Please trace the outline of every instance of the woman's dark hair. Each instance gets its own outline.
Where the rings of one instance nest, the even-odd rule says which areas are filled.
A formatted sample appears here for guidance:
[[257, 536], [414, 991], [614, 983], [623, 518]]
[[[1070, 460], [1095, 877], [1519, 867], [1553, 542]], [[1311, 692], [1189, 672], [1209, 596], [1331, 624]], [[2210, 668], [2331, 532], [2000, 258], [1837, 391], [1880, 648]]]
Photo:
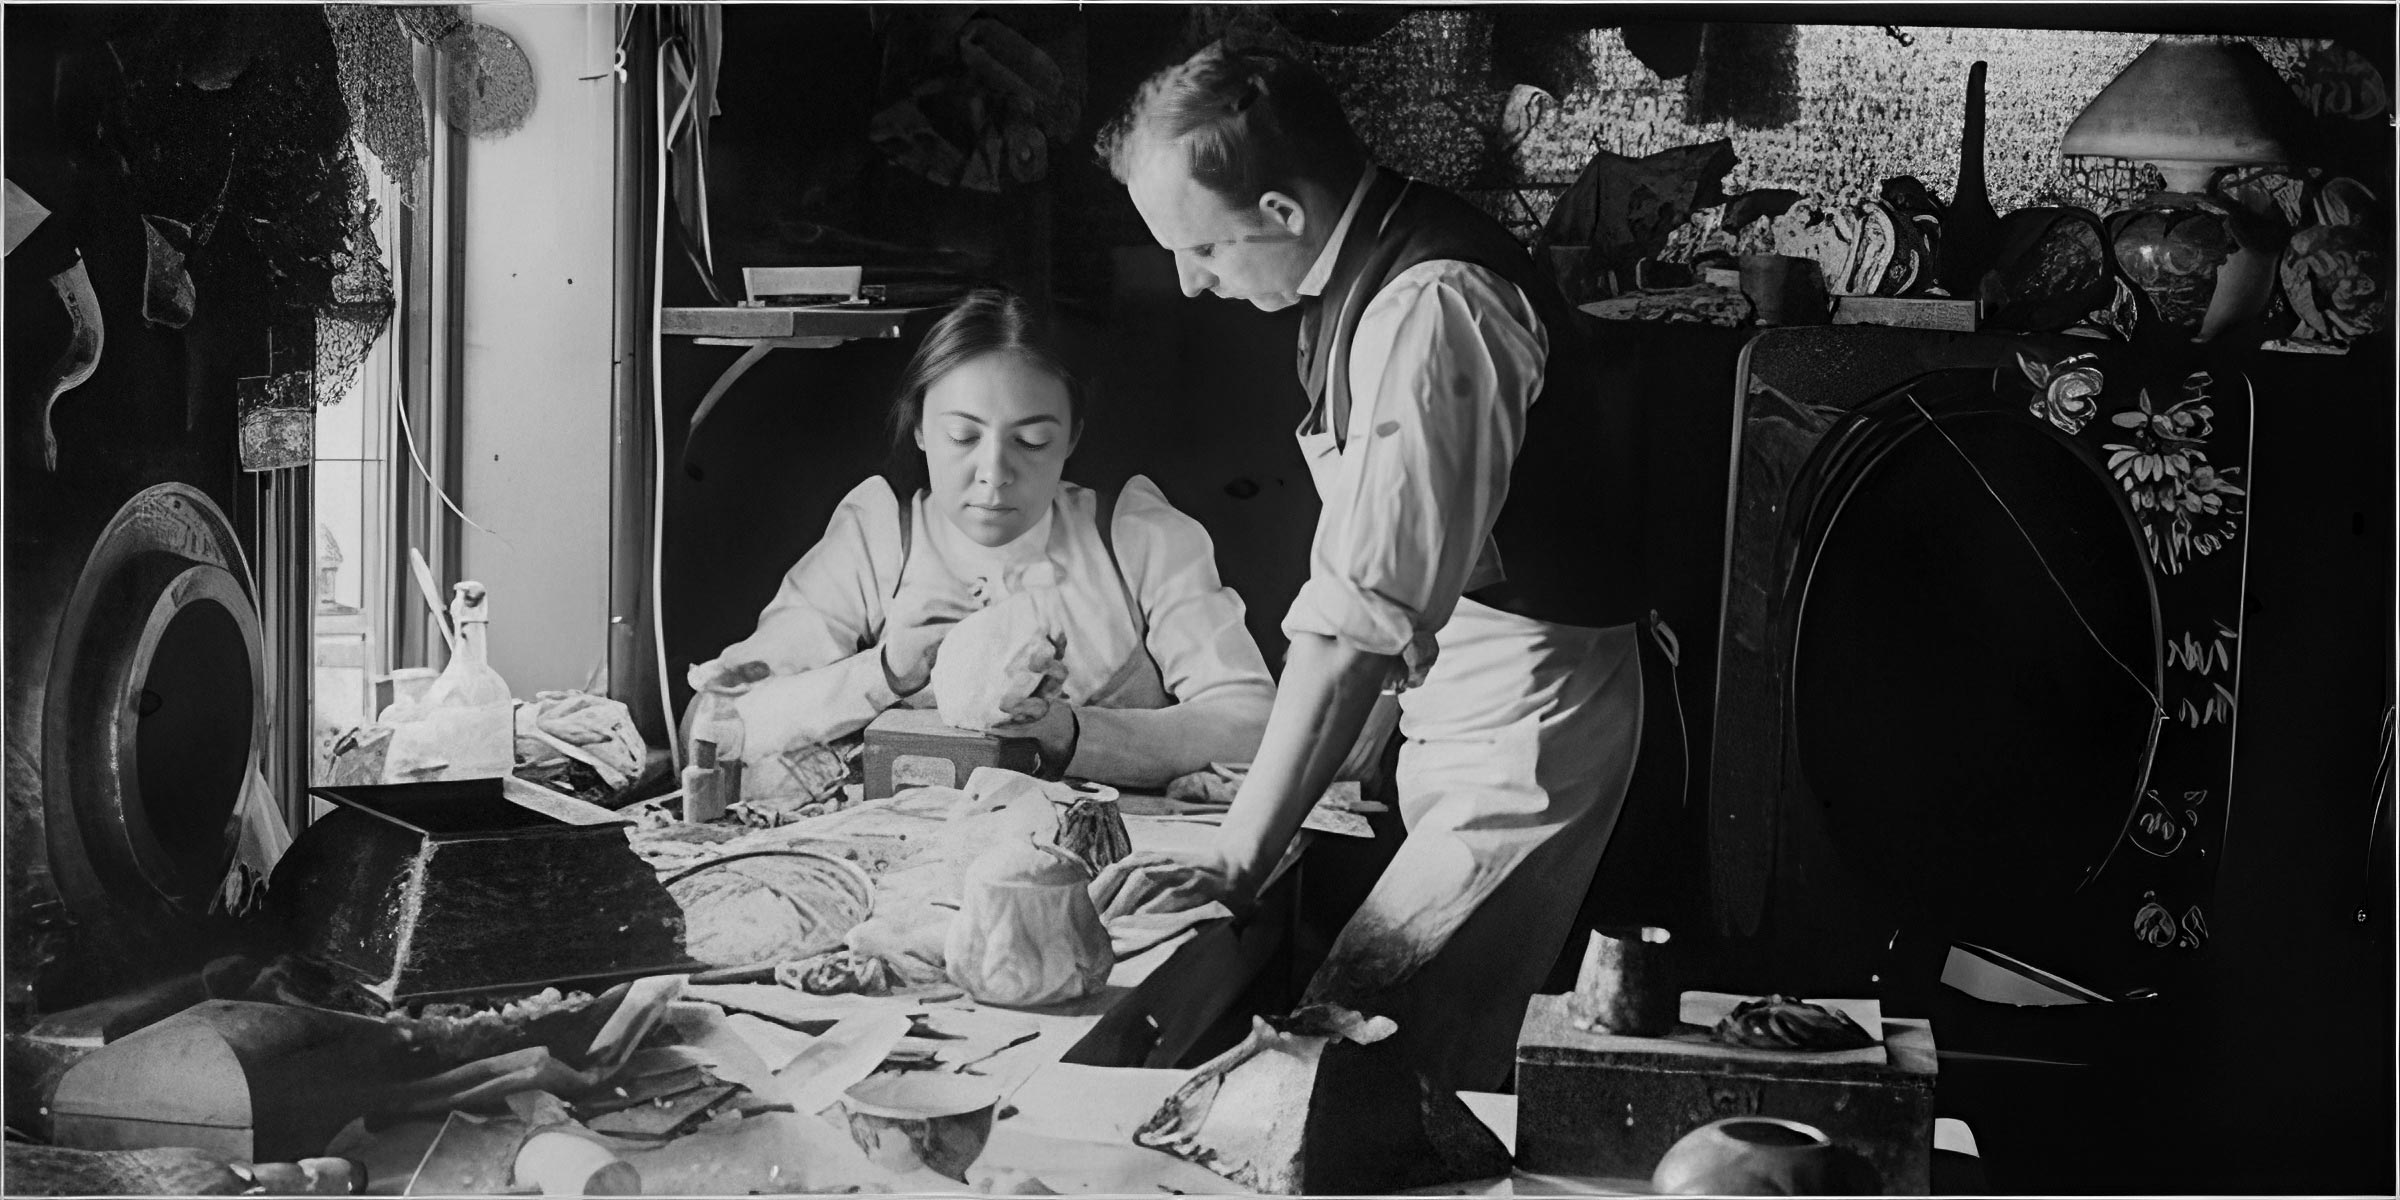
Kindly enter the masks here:
[[1085, 389], [1063, 363], [1051, 326], [1022, 295], [1000, 287], [975, 288], [933, 326], [907, 362], [888, 410], [894, 462], [912, 459], [922, 460], [912, 438], [921, 420], [925, 395], [936, 382], [970, 361], [992, 353], [1013, 354], [1061, 380], [1069, 395], [1071, 435], [1080, 435], [1085, 409]]

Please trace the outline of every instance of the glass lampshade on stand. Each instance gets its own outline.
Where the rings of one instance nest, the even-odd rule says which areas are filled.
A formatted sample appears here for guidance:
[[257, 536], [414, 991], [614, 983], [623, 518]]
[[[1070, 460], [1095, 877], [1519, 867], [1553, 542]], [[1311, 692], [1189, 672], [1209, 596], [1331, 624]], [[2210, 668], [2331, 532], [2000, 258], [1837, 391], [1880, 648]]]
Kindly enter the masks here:
[[2249, 43], [2211, 37], [2170, 35], [2153, 42], [2091, 102], [2066, 131], [2060, 146], [2062, 155], [2111, 157], [2155, 165], [2166, 186], [2107, 219], [2108, 233], [2120, 271], [2148, 298], [2159, 325], [2197, 341], [2213, 341], [2264, 313], [2275, 290], [2281, 241], [2239, 207], [2208, 191], [2217, 173], [2229, 167], [2292, 162], [2304, 115], [2290, 89]]

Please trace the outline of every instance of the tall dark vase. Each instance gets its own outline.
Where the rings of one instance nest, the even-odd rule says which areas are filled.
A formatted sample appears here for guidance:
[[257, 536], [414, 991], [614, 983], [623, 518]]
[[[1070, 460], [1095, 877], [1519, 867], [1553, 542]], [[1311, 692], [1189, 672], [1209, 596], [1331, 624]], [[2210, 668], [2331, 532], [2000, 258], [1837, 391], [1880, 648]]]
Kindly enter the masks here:
[[1991, 264], [2000, 220], [1989, 199], [1985, 175], [1985, 91], [1987, 63], [1979, 61], [1972, 65], [1968, 81], [1960, 166], [1956, 191], [1941, 221], [1936, 278], [1942, 289], [1954, 298], [1976, 297], [1982, 276]]

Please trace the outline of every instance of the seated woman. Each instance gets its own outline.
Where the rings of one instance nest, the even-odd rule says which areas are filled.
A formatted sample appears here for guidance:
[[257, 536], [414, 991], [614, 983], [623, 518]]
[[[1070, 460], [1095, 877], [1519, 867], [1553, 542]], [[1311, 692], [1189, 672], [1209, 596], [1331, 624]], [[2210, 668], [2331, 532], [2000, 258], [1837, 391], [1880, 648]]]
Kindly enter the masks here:
[[1245, 625], [1243, 603], [1219, 578], [1208, 533], [1139, 475], [1113, 497], [1060, 479], [1081, 430], [1081, 392], [1055, 356], [1027, 301], [1010, 292], [986, 288], [973, 293], [936, 324], [910, 359], [891, 409], [895, 469], [861, 482], [839, 503], [823, 539], [790, 569], [752, 634], [691, 671], [692, 684], [737, 691], [745, 758], [753, 763], [853, 734], [894, 704], [932, 707], [928, 684], [946, 632], [962, 617], [1025, 589], [1055, 585], [1065, 618], [1060, 697], [1006, 729], [1038, 740], [1045, 771], [1128, 787], [1153, 787], [1217, 761], [1249, 761], [1259, 743], [1274, 696], [1273, 681]]

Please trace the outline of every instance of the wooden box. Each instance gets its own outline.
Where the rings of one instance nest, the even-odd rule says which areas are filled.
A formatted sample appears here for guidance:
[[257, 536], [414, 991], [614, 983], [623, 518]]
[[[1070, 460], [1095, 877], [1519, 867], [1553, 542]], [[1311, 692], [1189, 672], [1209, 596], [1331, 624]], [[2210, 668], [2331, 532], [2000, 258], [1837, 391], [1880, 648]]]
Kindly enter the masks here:
[[287, 1005], [208, 999], [95, 1051], [64, 1074], [50, 1103], [53, 1140], [59, 1145], [83, 1150], [135, 1150], [162, 1147], [193, 1147], [242, 1161], [290, 1161], [319, 1154], [341, 1128], [385, 1099], [375, 1087], [396, 1077], [397, 1051], [391, 1030], [376, 1019]]
[[1930, 1023], [1922, 1019], [1883, 1019], [1885, 1062], [1828, 1061], [1820, 1054], [1752, 1050], [1721, 1045], [1695, 1026], [1663, 1038], [1625, 1037], [1578, 1029], [1569, 1016], [1566, 996], [1535, 995], [1518, 1039], [1516, 1092], [1520, 1098], [1515, 1163], [1526, 1172], [1648, 1180], [1666, 1150], [1693, 1128], [1725, 1117], [1762, 1114], [1814, 1124], [1874, 1174], [1882, 1195], [1923, 1195], [1929, 1193], [1936, 1058]]
[[911, 787], [928, 786], [963, 788], [975, 769], [988, 766], [1032, 774], [1039, 768], [1038, 742], [1033, 738], [1005, 737], [959, 729], [945, 723], [933, 709], [894, 708], [881, 714], [865, 729], [863, 800], [881, 799]]
[[296, 951], [390, 1003], [451, 994], [599, 983], [650, 974], [698, 969], [684, 951], [682, 910], [625, 839], [626, 820], [579, 824], [508, 799], [500, 779], [313, 789], [337, 808], [308, 827], [280, 860], [270, 881], [269, 902]]

